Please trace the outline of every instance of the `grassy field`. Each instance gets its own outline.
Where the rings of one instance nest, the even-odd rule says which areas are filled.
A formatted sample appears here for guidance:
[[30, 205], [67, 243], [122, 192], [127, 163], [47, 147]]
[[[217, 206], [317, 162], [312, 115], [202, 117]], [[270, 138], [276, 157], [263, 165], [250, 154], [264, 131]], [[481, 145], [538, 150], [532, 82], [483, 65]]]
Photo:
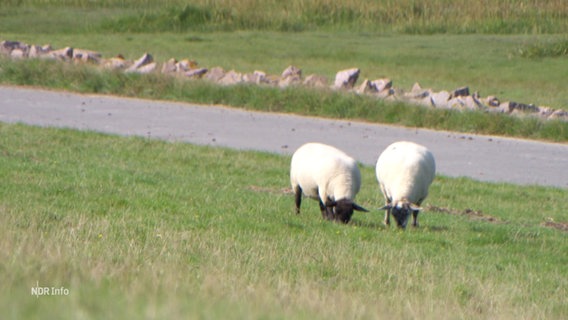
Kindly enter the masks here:
[[[159, 32], [176, 31], [267, 30], [291, 32], [322, 30], [354, 30], [370, 32], [427, 34], [438, 33], [484, 33], [488, 34], [505, 33], [562, 33], [568, 31], [568, 10], [563, 0], [546, 0], [537, 2], [528, 0], [511, 1], [507, 0], [483, 1], [475, 3], [465, 0], [401, 0], [397, 1], [387, 0], [374, 1], [356, 0], [317, 0], [313, 1], [299, 0], [288, 1], [264, 0], [223, 0], [219, 1], [195, 0], [190, 2], [182, 0], [96, 0], [4, 0], [0, 6], [6, 12], [4, 25], [13, 30], [20, 30], [11, 24], [15, 19], [13, 12], [29, 17], [43, 16], [49, 10], [56, 15], [51, 16], [56, 23], [47, 24], [48, 28], [43, 28], [44, 24], [28, 25], [29, 29], [43, 32], [79, 23], [79, 27], [68, 31], [75, 32], [90, 30], [113, 32]], [[94, 9], [104, 10], [105, 15], [92, 14]]]
[[[306, 201], [301, 216], [294, 213], [293, 196], [288, 193], [288, 157], [155, 141], [139, 138], [122, 138], [92, 133], [1, 124], [0, 129], [0, 271], [0, 305], [5, 319], [119, 319], [123, 318], [334, 319], [418, 318], [423, 319], [560, 319], [568, 317], [567, 232], [544, 226], [544, 222], [568, 222], [567, 190], [483, 183], [437, 176], [426, 204], [427, 211], [420, 216], [422, 227], [404, 232], [382, 226], [382, 212], [357, 213], [349, 226], [322, 221], [315, 201]], [[371, 167], [362, 167], [363, 187], [357, 202], [368, 208], [377, 208], [383, 204]], [[30, 290], [38, 285], [68, 289], [68, 295], [32, 296]]]

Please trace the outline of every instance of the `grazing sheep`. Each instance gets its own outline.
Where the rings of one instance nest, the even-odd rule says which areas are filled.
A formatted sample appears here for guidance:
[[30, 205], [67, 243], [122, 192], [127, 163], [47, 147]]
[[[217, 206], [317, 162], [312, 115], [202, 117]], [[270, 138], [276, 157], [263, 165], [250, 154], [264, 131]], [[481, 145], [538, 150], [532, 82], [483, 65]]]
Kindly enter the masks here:
[[417, 218], [422, 201], [427, 197], [429, 187], [435, 176], [435, 161], [433, 155], [426, 147], [411, 142], [401, 141], [392, 144], [385, 149], [379, 157], [376, 166], [376, 174], [379, 185], [387, 204], [381, 209], [386, 210], [384, 223], [390, 225], [390, 215], [393, 215], [399, 227], [405, 228], [411, 212], [413, 216], [413, 226], [417, 228], [418, 224]]
[[307, 143], [300, 147], [294, 154], [291, 161], [290, 177], [292, 188], [295, 194], [296, 213], [300, 213], [302, 193], [306, 196], [319, 201], [321, 212], [324, 219], [339, 221], [349, 223], [354, 210], [369, 212], [354, 202], [355, 197], [361, 186], [361, 176], [356, 161], [343, 152], [331, 146], [318, 143]]

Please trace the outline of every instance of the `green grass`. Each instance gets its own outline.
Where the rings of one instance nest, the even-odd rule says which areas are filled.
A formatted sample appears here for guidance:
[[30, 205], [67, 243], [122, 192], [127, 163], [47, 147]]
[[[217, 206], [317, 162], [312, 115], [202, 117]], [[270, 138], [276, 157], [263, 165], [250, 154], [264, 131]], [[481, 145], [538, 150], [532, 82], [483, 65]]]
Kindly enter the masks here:
[[[302, 214], [294, 214], [292, 194], [287, 193], [289, 157], [135, 138], [123, 138], [93, 133], [0, 124], [0, 280], [0, 308], [5, 319], [38, 318], [77, 319], [167, 318], [370, 319], [382, 318], [465, 319], [559, 319], [568, 317], [566, 264], [567, 233], [542, 226], [543, 221], [568, 222], [567, 190], [562, 189], [485, 183], [437, 176], [426, 204], [461, 212], [469, 208], [494, 218], [494, 223], [465, 215], [427, 211], [420, 216], [421, 227], [403, 232], [381, 226], [382, 213], [356, 214], [350, 226], [323, 222], [314, 201], [305, 201]], [[362, 206], [375, 209], [383, 204], [371, 167], [362, 167], [363, 187], [357, 199]], [[67, 296], [33, 296], [29, 293], [38, 281], [41, 286], [65, 287], [71, 293]]]
[[[29, 28], [42, 32], [61, 30], [79, 17], [83, 18], [77, 28], [64, 30], [68, 32], [81, 32], [85, 30], [101, 32], [167, 32], [252, 30], [292, 32], [322, 30], [332, 31], [343, 30], [389, 33], [431, 34], [436, 33], [474, 33], [497, 34], [528, 33], [536, 34], [551, 33], [565, 33], [568, 29], [568, 11], [563, 0], [530, 1], [526, 0], [513, 1], [497, 0], [490, 3], [474, 4], [466, 0], [430, 0], [426, 1], [404, 0], [397, 1], [383, 0], [379, 1], [349, 0], [338, 1], [328, 0], [307, 1], [303, 0], [286, 1], [264, 0], [211, 1], [199, 0], [189, 2], [182, 0], [148, 0], [144, 1], [130, 0], [111, 0], [101, 1], [79, 0], [6, 0], [0, 6], [5, 13], [0, 26], [16, 31], [18, 15], [33, 17], [39, 26], [47, 24], [53, 27], [45, 29], [28, 24]], [[92, 15], [92, 10], [105, 10], [104, 18]]]

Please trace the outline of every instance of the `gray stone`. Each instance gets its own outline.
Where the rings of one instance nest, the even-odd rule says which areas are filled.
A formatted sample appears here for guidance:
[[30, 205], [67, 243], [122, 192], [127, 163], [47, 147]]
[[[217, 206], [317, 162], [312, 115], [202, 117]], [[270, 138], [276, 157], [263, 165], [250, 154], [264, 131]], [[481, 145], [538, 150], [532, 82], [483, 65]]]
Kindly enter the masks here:
[[294, 66], [290, 65], [282, 72], [281, 77], [282, 79], [286, 79], [288, 77], [294, 77], [301, 78], [302, 74], [302, 70], [301, 69]]
[[548, 118], [548, 119], [553, 120], [562, 120], [567, 121], [568, 119], [568, 111], [562, 110], [563, 109], [559, 109], [552, 112]]
[[450, 99], [450, 93], [447, 91], [442, 91], [438, 92], [434, 92], [430, 95], [431, 105], [437, 108], [441, 108], [444, 109], [449, 108], [448, 102]]
[[500, 103], [499, 99], [497, 97], [493, 96], [489, 96], [485, 98], [485, 104], [490, 107], [499, 107]]
[[186, 72], [185, 75], [186, 77], [195, 78], [200, 78], [209, 71], [208, 70], [207, 68], [195, 68], [197, 69], [192, 69]]
[[388, 89], [392, 88], [392, 80], [388, 78], [380, 78], [382, 79], [377, 79], [370, 82], [374, 85], [374, 86], [378, 92], [381, 92], [385, 90], [390, 90]]
[[327, 77], [315, 74], [311, 74], [307, 76], [303, 82], [304, 85], [306, 86], [318, 88], [323, 88], [328, 87], [328, 81]]
[[102, 62], [102, 66], [107, 69], [116, 70], [125, 69], [129, 67], [130, 63], [130, 62], [126, 61], [121, 55], [116, 56], [118, 57], [112, 57], [114, 58], [107, 59]]
[[98, 64], [101, 62], [102, 55], [100, 53], [88, 50], [80, 49], [74, 49], [72, 55], [72, 59], [84, 62], [89, 62], [93, 63]]
[[51, 46], [47, 45], [41, 47], [36, 45], [31, 45], [30, 48], [28, 55], [29, 58], [38, 58], [45, 57], [51, 50]]
[[151, 54], [147, 53], [145, 53], [145, 54], [135, 61], [134, 62], [126, 71], [127, 72], [134, 72], [144, 66], [153, 62], [153, 58]]
[[367, 79], [365, 79], [354, 91], [360, 94], [373, 94], [378, 93], [378, 91], [374, 83], [373, 83]]
[[452, 97], [461, 97], [468, 96], [470, 95], [469, 91], [469, 87], [465, 86], [466, 87], [461, 87], [453, 91]]
[[243, 76], [242, 74], [235, 71], [236, 70], [232, 70], [228, 72], [219, 80], [218, 79], [218, 83], [224, 85], [233, 85], [238, 84], [244, 82]]
[[50, 51], [49, 54], [50, 57], [59, 60], [68, 60], [72, 59], [74, 49], [70, 47], [66, 47], [66, 48]]
[[130, 72], [142, 74], [147, 74], [153, 72], [157, 67], [157, 63], [155, 62], [151, 62], [146, 64], [145, 64], [135, 69], [128, 71], [127, 69], [127, 72]]
[[177, 72], [177, 61], [175, 58], [171, 58], [162, 65], [161, 73], [166, 74], [171, 74]]
[[465, 96], [467, 97], [462, 97], [464, 101], [465, 105], [466, 108], [470, 110], [479, 110], [483, 108], [483, 106], [481, 102], [473, 96]]
[[219, 82], [225, 75], [225, 71], [220, 67], [214, 67], [205, 75], [205, 79], [206, 79], [213, 82]]
[[334, 88], [337, 89], [349, 89], [353, 88], [358, 79], [360, 73], [360, 69], [356, 68], [352, 68], [350, 69], [346, 69], [338, 72], [336, 75], [334, 83]]

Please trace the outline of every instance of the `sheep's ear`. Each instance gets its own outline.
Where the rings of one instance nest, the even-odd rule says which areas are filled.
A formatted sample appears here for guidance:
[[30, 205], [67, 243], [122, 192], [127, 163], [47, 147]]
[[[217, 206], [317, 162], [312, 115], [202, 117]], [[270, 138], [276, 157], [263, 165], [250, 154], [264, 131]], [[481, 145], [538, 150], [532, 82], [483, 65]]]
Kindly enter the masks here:
[[378, 209], [379, 210], [387, 210], [392, 208], [393, 206], [390, 204], [388, 204]]
[[368, 212], [369, 212], [368, 210], [360, 206], [355, 203], [353, 203], [353, 209], [357, 211]]

